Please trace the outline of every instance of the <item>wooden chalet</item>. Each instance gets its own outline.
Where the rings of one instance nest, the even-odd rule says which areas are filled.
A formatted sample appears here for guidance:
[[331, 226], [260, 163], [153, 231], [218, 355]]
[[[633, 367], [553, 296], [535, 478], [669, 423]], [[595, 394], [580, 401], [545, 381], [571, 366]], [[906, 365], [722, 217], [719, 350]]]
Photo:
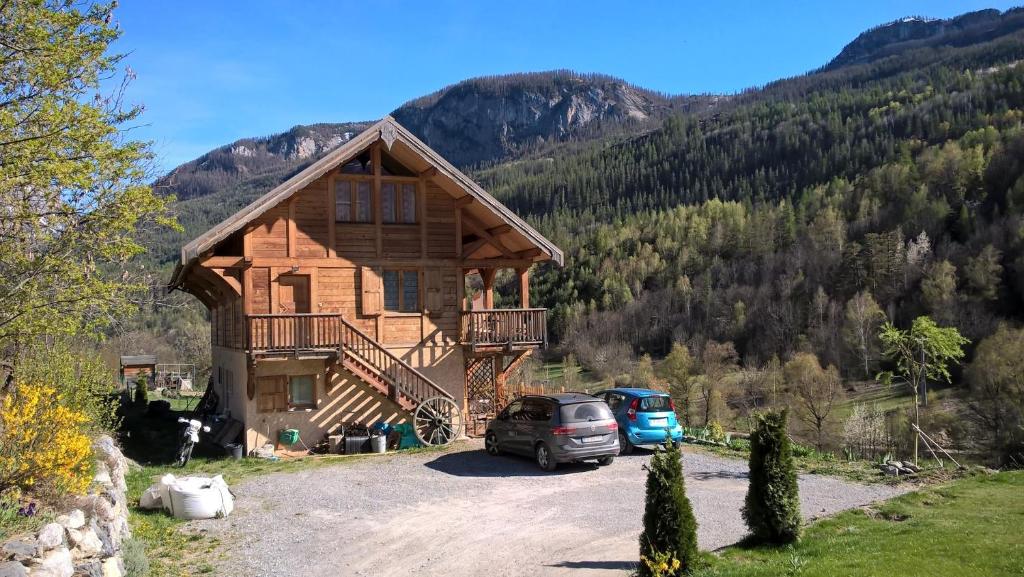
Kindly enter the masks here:
[[[501, 402], [503, 381], [525, 356], [546, 344], [546, 310], [529, 306], [529, 270], [540, 261], [564, 262], [562, 251], [388, 116], [185, 246], [169, 285], [197, 296], [211, 312], [213, 384], [220, 397], [220, 410], [243, 422], [247, 451], [276, 438], [278, 430], [295, 427], [308, 445], [345, 424], [409, 421], [417, 408], [430, 399], [449, 399], [471, 417], [492, 411]], [[494, 309], [494, 278], [499, 269], [513, 269], [518, 278], [519, 308]], [[470, 310], [465, 296], [467, 275], [481, 276], [483, 309]]]

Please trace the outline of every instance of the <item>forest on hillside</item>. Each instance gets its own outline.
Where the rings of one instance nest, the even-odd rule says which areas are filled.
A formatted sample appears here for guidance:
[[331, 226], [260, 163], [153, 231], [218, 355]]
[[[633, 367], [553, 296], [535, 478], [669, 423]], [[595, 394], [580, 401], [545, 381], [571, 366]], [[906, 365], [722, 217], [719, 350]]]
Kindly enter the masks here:
[[[695, 109], [680, 108], [638, 134], [627, 128], [600, 130], [471, 172], [471, 176], [565, 250], [565, 267], [540, 266], [533, 280], [536, 303], [549, 309], [553, 359], [566, 356], [603, 382], [677, 387], [696, 425], [717, 421], [741, 429], [752, 410], [793, 399], [777, 397], [776, 380], [786, 384], [785, 367], [844, 383], [840, 396], [858, 397], [858, 388], [873, 387], [874, 375], [888, 367], [877, 336], [884, 321], [903, 328], [923, 314], [969, 338], [964, 363], [952, 367], [952, 401], [929, 409], [929, 417], [952, 446], [1005, 449], [1023, 441], [1024, 384], [1019, 383], [993, 391], [981, 385], [992, 380], [975, 361], [979, 350], [1015, 350], [992, 344], [1024, 337], [1019, 327], [1024, 316], [1024, 30], [1024, 11], [1005, 13], [997, 36], [953, 38], [947, 44], [917, 45], [862, 64], [832, 67], [722, 99], [703, 98]], [[200, 359], [208, 331], [196, 304], [175, 294], [122, 330], [119, 348], [140, 343]], [[184, 225], [220, 219], [288, 174], [269, 174], [177, 205]], [[155, 285], [181, 235], [165, 232], [151, 238]], [[906, 441], [905, 412], [888, 414], [887, 447]], [[839, 446], [846, 416], [836, 410], [824, 422], [827, 446]]]
[[[506, 164], [477, 173], [483, 185], [520, 213], [526, 214], [567, 253], [564, 269], [545, 268], [537, 280], [540, 302], [550, 308], [555, 342], [600, 378], [637, 384], [647, 354], [657, 360], [682, 343], [693, 358], [693, 373], [708, 372], [700, 363], [707, 349], [727, 345], [730, 371], [760, 371], [806, 352], [850, 382], [869, 381], [886, 366], [879, 349], [877, 330], [886, 319], [904, 327], [923, 314], [969, 338], [968, 354], [1002, 325], [1019, 326], [1024, 310], [1024, 65], [1024, 43], [1018, 34], [965, 48], [919, 49], [875, 62], [782, 81], [732, 100], [710, 116], [674, 115], [659, 130], [634, 140], [585, 144], [571, 154]], [[724, 390], [687, 400], [704, 405], [716, 397], [721, 420], [729, 422], [768, 400], [722, 381]], [[965, 401], [950, 409], [949, 422], [982, 421]], [[956, 443], [980, 442], [987, 433], [958, 426]], [[958, 367], [951, 380], [966, 395], [970, 384]], [[843, 425], [834, 415], [830, 426], [836, 436]]]

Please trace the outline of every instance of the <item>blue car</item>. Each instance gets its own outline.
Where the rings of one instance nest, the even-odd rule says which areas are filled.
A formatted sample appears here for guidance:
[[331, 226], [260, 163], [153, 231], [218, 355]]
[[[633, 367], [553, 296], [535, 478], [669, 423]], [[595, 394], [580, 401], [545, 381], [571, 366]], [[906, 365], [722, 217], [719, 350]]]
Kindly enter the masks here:
[[597, 392], [592, 394], [607, 402], [619, 425], [619, 436], [620, 454], [630, 454], [635, 446], [664, 444], [666, 437], [666, 429], [670, 434], [673, 442], [677, 444], [681, 442], [683, 433], [675, 414], [673, 402], [668, 394], [648, 389], [632, 388], [616, 388]]

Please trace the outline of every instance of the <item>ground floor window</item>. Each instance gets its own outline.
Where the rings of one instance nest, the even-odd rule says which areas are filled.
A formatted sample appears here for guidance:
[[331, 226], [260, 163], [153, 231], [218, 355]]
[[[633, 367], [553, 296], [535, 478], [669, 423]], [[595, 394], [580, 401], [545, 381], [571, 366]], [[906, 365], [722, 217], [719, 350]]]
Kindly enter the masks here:
[[384, 310], [394, 312], [417, 312], [421, 310], [419, 284], [419, 273], [415, 270], [383, 270]]
[[303, 375], [301, 376], [291, 376], [289, 382], [289, 408], [303, 409], [310, 408], [315, 408], [314, 378], [310, 375]]

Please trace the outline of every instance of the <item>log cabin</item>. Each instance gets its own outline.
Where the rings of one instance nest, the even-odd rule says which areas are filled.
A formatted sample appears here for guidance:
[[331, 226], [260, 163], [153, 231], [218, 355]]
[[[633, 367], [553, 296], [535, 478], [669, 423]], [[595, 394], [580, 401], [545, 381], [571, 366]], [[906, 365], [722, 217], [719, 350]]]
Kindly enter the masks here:
[[[211, 383], [219, 398], [217, 411], [241, 422], [247, 452], [274, 440], [281, 429], [298, 429], [305, 444], [313, 443], [349, 424], [413, 422], [416, 409], [438, 399], [461, 409], [460, 421], [472, 425], [502, 405], [505, 379], [526, 357], [547, 343], [546, 310], [530, 306], [529, 275], [532, 266], [547, 261], [562, 266], [562, 251], [390, 117], [386, 117], [183, 247], [169, 286], [192, 294], [208, 308], [211, 322], [212, 368]], [[495, 309], [495, 275], [500, 269], [515, 271], [518, 308]], [[483, 293], [474, 311], [466, 289], [471, 274]]]

